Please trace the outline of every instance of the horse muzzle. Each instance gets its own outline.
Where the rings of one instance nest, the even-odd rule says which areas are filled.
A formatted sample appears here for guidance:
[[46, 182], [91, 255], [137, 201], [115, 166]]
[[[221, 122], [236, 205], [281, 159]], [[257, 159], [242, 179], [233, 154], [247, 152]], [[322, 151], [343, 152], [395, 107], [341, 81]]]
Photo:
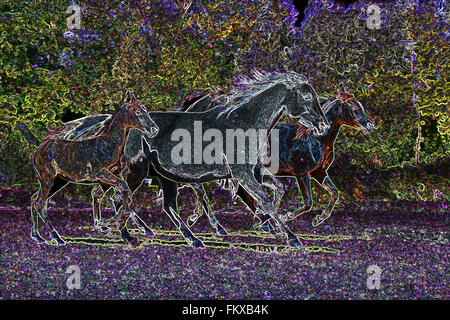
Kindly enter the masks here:
[[323, 121], [319, 123], [319, 127], [317, 131], [318, 133], [316, 134], [321, 135], [325, 134], [330, 127], [330, 124]]
[[370, 133], [374, 130], [375, 126], [376, 125], [371, 122], [367, 122], [363, 127], [364, 129], [364, 133]]
[[159, 128], [156, 126], [152, 126], [150, 129], [150, 131], [146, 130], [146, 132], [149, 136], [151, 138], [155, 137], [158, 133], [159, 132]]
[[319, 136], [324, 135], [330, 127], [331, 126], [327, 123], [322, 121], [323, 122], [320, 122], [318, 127], [314, 127], [312, 128], [314, 135]]

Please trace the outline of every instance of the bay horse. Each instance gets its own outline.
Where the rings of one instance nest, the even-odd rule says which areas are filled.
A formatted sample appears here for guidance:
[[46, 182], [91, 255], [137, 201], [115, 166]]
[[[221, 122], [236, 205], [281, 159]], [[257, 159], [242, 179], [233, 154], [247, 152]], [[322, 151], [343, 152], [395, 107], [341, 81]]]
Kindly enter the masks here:
[[[42, 219], [53, 240], [59, 245], [65, 244], [50, 222], [47, 216], [47, 201], [60, 188], [62, 180], [64, 185], [69, 182], [76, 183], [99, 183], [113, 187], [120, 192], [124, 200], [121, 214], [120, 228], [124, 242], [133, 242], [134, 240], [125, 228], [129, 215], [133, 213], [129, 210], [130, 190], [126, 180], [128, 167], [124, 149], [130, 129], [135, 128], [150, 138], [156, 135], [159, 129], [149, 115], [145, 107], [139, 103], [133, 94], [126, 92], [121, 104], [116, 104], [116, 109], [113, 115], [104, 115], [90, 116], [67, 123], [49, 133], [43, 142], [39, 144], [33, 158], [33, 164], [38, 176], [40, 184], [40, 190], [33, 195], [31, 205], [32, 227], [31, 237], [40, 244], [47, 242], [39, 235], [38, 224], [38, 217]], [[38, 139], [31, 139], [29, 143], [36, 143]], [[59, 186], [55, 186], [55, 180], [59, 180]], [[23, 123], [18, 129], [24, 131]], [[31, 136], [29, 132], [25, 135], [27, 139]]]
[[[271, 172], [278, 177], [296, 177], [299, 189], [304, 199], [304, 206], [281, 217], [282, 222], [294, 219], [300, 215], [311, 210], [313, 206], [313, 202], [311, 194], [311, 177], [320, 184], [332, 195], [332, 199], [322, 214], [315, 217], [312, 224], [315, 228], [329, 218], [335, 205], [339, 198], [339, 193], [327, 172], [334, 159], [334, 144], [342, 127], [347, 126], [361, 130], [367, 133], [371, 132], [375, 127], [372, 121], [366, 114], [363, 105], [350, 93], [340, 93], [339, 97], [323, 104], [322, 109], [331, 127], [325, 134], [317, 136], [313, 134], [306, 128], [300, 125], [286, 124], [277, 123], [274, 128], [279, 130], [280, 144], [280, 162], [278, 172]], [[263, 230], [274, 234], [274, 230], [269, 222], [270, 216], [263, 214], [259, 214], [255, 199], [242, 186], [234, 185], [235, 192], [252, 211], [260, 222]], [[207, 200], [202, 199], [207, 196], [203, 187], [194, 186], [198, 198], [197, 205], [208, 206], [202, 210], [196, 208], [195, 213], [188, 218], [192, 226], [196, 221], [203, 212], [209, 215], [214, 215]]]
[[[214, 157], [219, 160], [212, 163], [198, 162], [194, 153], [188, 153], [186, 162], [177, 163], [172, 159], [173, 153], [180, 141], [173, 138], [175, 132], [185, 132], [187, 137], [194, 137], [194, 143], [200, 143], [202, 151], [207, 146], [204, 141], [196, 140], [195, 125], [200, 122], [204, 131], [211, 129], [225, 137], [228, 130], [240, 129], [245, 132], [249, 129], [266, 130], [266, 136], [281, 116], [285, 112], [318, 134], [322, 133], [330, 127], [320, 108], [317, 95], [312, 87], [303, 76], [291, 71], [284, 73], [253, 73], [254, 79], [245, 79], [238, 84], [232, 94], [228, 95], [224, 101], [213, 108], [202, 112], [149, 112], [150, 115], [160, 129], [159, 134], [151, 139], [144, 138], [139, 131], [132, 131], [128, 140], [125, 153], [130, 164], [130, 173], [127, 180], [131, 190], [137, 190], [146, 177], [153, 178], [160, 186], [164, 197], [163, 208], [188, 242], [195, 247], [204, 247], [202, 241], [195, 237], [179, 216], [177, 204], [178, 183], [201, 183], [231, 178], [235, 179], [256, 199], [262, 210], [273, 218], [286, 237], [290, 246], [297, 247], [301, 245], [298, 239], [275, 214], [278, 208], [278, 204], [283, 194], [282, 184], [263, 168], [262, 163], [250, 162], [249, 143], [243, 146], [244, 163], [234, 163], [234, 159], [239, 157], [237, 144], [230, 152], [218, 152]], [[261, 183], [274, 190], [274, 198], [272, 202], [262, 188]], [[146, 234], [153, 234], [140, 219], [140, 227], [146, 230]], [[116, 208], [120, 208], [120, 197], [116, 197]], [[99, 204], [94, 198], [94, 205]]]

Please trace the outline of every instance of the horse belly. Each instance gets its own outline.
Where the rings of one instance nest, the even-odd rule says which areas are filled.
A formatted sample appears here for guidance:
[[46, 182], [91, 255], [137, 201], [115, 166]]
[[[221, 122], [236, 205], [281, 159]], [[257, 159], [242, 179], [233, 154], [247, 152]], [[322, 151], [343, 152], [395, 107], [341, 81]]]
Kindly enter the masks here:
[[100, 152], [99, 145], [97, 144], [87, 143], [86, 141], [78, 142], [71, 141], [70, 143], [59, 145], [58, 146], [55, 151], [55, 161], [57, 165], [57, 172], [74, 182], [91, 182], [96, 180], [96, 175], [104, 168], [108, 169], [118, 162], [118, 158], [109, 148]]

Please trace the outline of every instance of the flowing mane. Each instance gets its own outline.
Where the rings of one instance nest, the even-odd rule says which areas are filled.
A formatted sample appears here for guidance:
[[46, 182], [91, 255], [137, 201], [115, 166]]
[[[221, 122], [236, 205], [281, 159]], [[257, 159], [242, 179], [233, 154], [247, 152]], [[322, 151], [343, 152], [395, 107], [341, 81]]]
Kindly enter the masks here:
[[72, 141], [79, 141], [94, 138], [102, 134], [108, 127], [111, 123], [117, 113], [119, 109], [118, 104], [114, 104], [115, 110], [110, 114], [104, 114], [92, 116], [87, 116], [64, 123], [63, 126], [51, 129], [47, 136], [53, 138], [59, 138]]
[[293, 71], [289, 71], [284, 73], [259, 71], [253, 69], [252, 74], [252, 78], [248, 77], [241, 77], [236, 80], [236, 85], [232, 92], [226, 97], [230, 100], [223, 105], [224, 109], [219, 113], [218, 117], [225, 115], [228, 117], [232, 112], [249, 102], [251, 98], [258, 95], [274, 85], [281, 83], [285, 84], [289, 89], [293, 88], [299, 84], [307, 82], [307, 79], [303, 76]]

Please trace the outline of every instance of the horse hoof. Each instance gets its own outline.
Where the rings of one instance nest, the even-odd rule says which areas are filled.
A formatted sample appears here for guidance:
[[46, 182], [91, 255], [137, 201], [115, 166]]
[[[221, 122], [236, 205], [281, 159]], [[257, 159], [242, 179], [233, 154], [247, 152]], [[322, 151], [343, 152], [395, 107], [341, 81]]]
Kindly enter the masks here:
[[189, 216], [187, 220], [187, 223], [189, 227], [191, 227], [196, 223], [196, 219], [195, 219], [191, 216]]
[[62, 246], [66, 244], [67, 243], [63, 240], [59, 238], [55, 238], [52, 240], [55, 240], [58, 246]]
[[269, 224], [271, 223], [265, 223], [261, 225], [261, 230], [266, 233], [269, 233], [273, 235], [276, 235], [276, 233], [272, 225]]
[[105, 226], [101, 226], [100, 228], [99, 226], [99, 229], [102, 233], [106, 234], [110, 232], [111, 230], [110, 228]]
[[201, 240], [197, 239], [193, 239], [192, 242], [192, 246], [196, 248], [204, 248], [205, 246]]
[[312, 224], [313, 227], [316, 227], [323, 223], [326, 219], [327, 218], [321, 218], [317, 216], [316, 216], [313, 221]]
[[140, 241], [136, 239], [136, 241], [133, 241], [132, 244], [133, 247], [137, 247], [140, 246], [141, 242]]
[[125, 244], [129, 244], [135, 247], [136, 247], [140, 245], [140, 241], [136, 238], [134, 237], [130, 237], [132, 238], [125, 238], [123, 239], [125, 243]]
[[122, 238], [125, 244], [130, 244], [136, 247], [136, 246], [140, 245], [140, 244], [139, 240], [135, 237], [130, 236], [132, 235], [126, 234], [122, 234]]
[[31, 238], [39, 244], [45, 244], [46, 242], [45, 238], [44, 240], [40, 235], [31, 235]]
[[227, 236], [228, 234], [228, 232], [222, 227], [217, 227], [217, 229], [216, 229], [218, 234], [221, 236]]
[[297, 238], [292, 238], [287, 241], [287, 242], [289, 246], [293, 248], [297, 248], [303, 245], [302, 244]]
[[151, 238], [153, 238], [157, 235], [150, 229], [146, 229], [145, 232], [145, 236]]

